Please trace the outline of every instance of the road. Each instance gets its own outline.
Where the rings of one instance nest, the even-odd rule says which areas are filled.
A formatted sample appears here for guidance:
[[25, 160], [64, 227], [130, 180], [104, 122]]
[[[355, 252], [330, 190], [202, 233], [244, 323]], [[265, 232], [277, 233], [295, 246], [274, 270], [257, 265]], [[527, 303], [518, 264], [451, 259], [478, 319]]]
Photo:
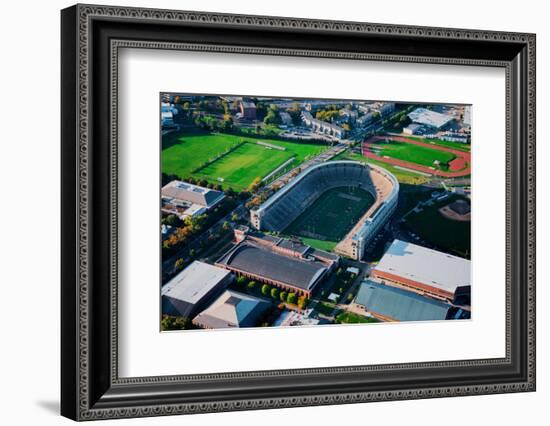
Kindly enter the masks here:
[[175, 273], [175, 261], [180, 258], [186, 261], [190, 260], [189, 251], [192, 249], [198, 252], [201, 248], [201, 243], [208, 243], [208, 237], [220, 230], [224, 222], [231, 222], [231, 218], [234, 213], [241, 218], [247, 215], [247, 211], [244, 205], [244, 201], [226, 215], [219, 220], [209, 228], [205, 230], [192, 241], [188, 244], [186, 244], [181, 248], [172, 256], [168, 259], [162, 262], [162, 273], [170, 276]]

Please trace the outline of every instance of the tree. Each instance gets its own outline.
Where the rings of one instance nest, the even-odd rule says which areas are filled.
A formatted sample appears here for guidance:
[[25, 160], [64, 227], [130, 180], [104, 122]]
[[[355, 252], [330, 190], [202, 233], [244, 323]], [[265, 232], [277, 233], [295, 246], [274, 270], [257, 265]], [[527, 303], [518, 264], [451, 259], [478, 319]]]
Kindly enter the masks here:
[[171, 214], [164, 218], [163, 217], [162, 223], [166, 225], [173, 226], [181, 226], [182, 222], [181, 221], [176, 215], [172, 214]]
[[255, 287], [257, 283], [255, 282], [257, 281], [250, 281], [247, 286], [249, 290], [253, 290]]
[[309, 300], [308, 299], [306, 296], [301, 296], [298, 298], [298, 302], [297, 304], [300, 309], [304, 309], [306, 307]]
[[270, 292], [271, 297], [275, 299], [278, 297], [279, 290], [277, 289], [279, 288], [273, 287]]
[[234, 212], [231, 216], [231, 221], [234, 222], [238, 221], [239, 220], [239, 216], [235, 213]]
[[279, 300], [282, 302], [286, 301], [287, 296], [287, 292], [283, 291], [282, 290], [279, 294]]
[[246, 190], [249, 192], [255, 192], [260, 186], [262, 181], [261, 177], [256, 177]]
[[179, 258], [175, 261], [174, 266], [176, 270], [180, 270], [183, 269], [184, 264], [184, 260], [181, 258]]
[[190, 320], [185, 317], [176, 316], [164, 315], [161, 321], [161, 331], [174, 330], [182, 330], [188, 328], [190, 324]]
[[297, 299], [297, 297], [296, 293], [290, 292], [292, 293], [288, 293], [287, 299], [287, 303], [291, 304], [295, 304]]
[[237, 277], [236, 282], [239, 285], [243, 285], [245, 284], [247, 280], [244, 276], [241, 275]]
[[269, 293], [271, 288], [268, 284], [264, 284], [261, 289], [261, 291], [262, 295], [267, 296]]
[[189, 257], [191, 258], [195, 258], [196, 254], [196, 251], [194, 249], [190, 249], [189, 252]]
[[347, 301], [350, 302], [352, 301], [354, 297], [353, 293], [349, 293], [347, 297]]
[[230, 222], [224, 221], [223, 226], [222, 224], [222, 229], [225, 231], [227, 231], [231, 229], [231, 225], [228, 223]]

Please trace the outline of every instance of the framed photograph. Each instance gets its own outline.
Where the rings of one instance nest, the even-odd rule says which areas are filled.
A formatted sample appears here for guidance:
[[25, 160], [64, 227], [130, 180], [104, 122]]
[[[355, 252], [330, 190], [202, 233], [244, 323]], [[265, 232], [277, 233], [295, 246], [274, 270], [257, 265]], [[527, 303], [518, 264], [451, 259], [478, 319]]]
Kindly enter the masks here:
[[529, 391], [535, 391], [535, 36], [531, 34], [115, 7], [76, 5], [61, 12], [62, 41], [62, 370], [61, 413], [76, 420], [150, 416]]

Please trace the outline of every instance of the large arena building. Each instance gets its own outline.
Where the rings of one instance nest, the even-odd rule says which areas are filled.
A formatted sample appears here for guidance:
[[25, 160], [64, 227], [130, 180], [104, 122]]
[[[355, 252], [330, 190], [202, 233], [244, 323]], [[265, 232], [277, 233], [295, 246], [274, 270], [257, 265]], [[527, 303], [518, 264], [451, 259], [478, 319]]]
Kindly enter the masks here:
[[380, 261], [372, 270], [371, 277], [378, 279], [384, 284], [401, 288], [423, 295], [451, 302], [461, 299], [470, 294], [471, 278], [471, 262], [465, 259], [396, 239], [393, 242]]
[[[352, 228], [336, 246], [335, 252], [354, 259], [361, 259], [367, 246], [388, 220], [397, 206], [399, 186], [397, 179], [385, 169], [374, 165], [355, 161], [330, 161], [312, 167], [304, 171], [255, 210], [251, 210], [251, 223], [256, 229], [277, 232], [282, 231], [286, 228], [318, 199], [328, 191], [337, 188], [356, 188], [366, 191], [372, 195], [374, 201]], [[344, 220], [345, 218], [334, 217], [334, 221]]]

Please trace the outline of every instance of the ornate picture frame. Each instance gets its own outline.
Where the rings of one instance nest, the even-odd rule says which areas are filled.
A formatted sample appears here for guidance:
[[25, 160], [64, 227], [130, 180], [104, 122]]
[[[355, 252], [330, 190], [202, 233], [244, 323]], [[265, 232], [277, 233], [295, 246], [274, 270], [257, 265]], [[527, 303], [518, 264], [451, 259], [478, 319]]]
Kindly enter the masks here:
[[[62, 98], [62, 266], [61, 303], [62, 337], [61, 414], [75, 420], [85, 420], [242, 410], [531, 391], [535, 388], [535, 34], [345, 22], [87, 5], [76, 5], [61, 11]], [[124, 48], [176, 50], [433, 64], [474, 65], [503, 68], [506, 75], [506, 354], [503, 358], [299, 369], [210, 374], [121, 378], [118, 374], [117, 270], [118, 248], [117, 122], [118, 50]]]

